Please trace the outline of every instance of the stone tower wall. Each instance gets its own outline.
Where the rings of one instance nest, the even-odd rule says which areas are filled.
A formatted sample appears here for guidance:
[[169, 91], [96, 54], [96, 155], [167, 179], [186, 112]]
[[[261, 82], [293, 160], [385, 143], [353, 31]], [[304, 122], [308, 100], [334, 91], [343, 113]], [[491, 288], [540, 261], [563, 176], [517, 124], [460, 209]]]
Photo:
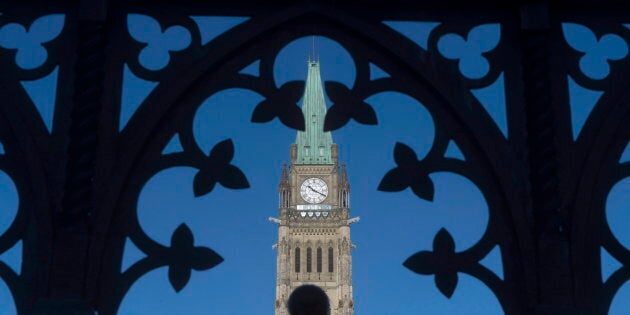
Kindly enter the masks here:
[[[313, 284], [322, 288], [328, 295], [331, 306], [331, 315], [353, 315], [352, 268], [350, 228], [348, 224], [349, 212], [347, 208], [341, 208], [339, 203], [340, 181], [339, 168], [335, 165], [292, 165], [289, 172], [286, 187], [280, 189], [280, 221], [278, 233], [277, 260], [277, 277], [275, 315], [287, 315], [286, 306], [287, 299], [294, 289], [304, 284]], [[328, 217], [302, 217], [297, 206], [307, 204], [300, 197], [299, 188], [304, 180], [312, 177], [322, 178], [328, 185], [329, 189], [328, 197], [321, 203], [331, 206]], [[295, 271], [295, 248], [300, 248], [300, 272]], [[322, 248], [322, 267], [321, 272], [317, 272], [317, 248]], [[333, 271], [329, 273], [328, 250], [331, 246], [333, 250]], [[307, 272], [307, 250], [310, 246], [312, 251], [311, 272]], [[289, 202], [283, 202], [282, 198], [290, 198]], [[281, 206], [288, 203], [287, 208]], [[288, 189], [289, 194], [283, 194]]]

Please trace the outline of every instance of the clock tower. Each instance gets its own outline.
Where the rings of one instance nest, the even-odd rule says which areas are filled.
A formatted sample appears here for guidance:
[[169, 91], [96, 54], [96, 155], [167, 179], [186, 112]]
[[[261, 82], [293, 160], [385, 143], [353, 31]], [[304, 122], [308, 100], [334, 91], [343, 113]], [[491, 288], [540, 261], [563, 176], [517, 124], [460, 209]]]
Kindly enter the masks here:
[[331, 307], [331, 315], [354, 315], [354, 306], [352, 284], [352, 267], [351, 250], [353, 246], [350, 236], [350, 223], [357, 222], [358, 218], [350, 219], [350, 188], [344, 164], [338, 163], [338, 146], [333, 143], [331, 133], [323, 131], [326, 107], [320, 74], [319, 62], [309, 61], [306, 85], [303, 97], [302, 109], [305, 119], [305, 130], [297, 132], [296, 141], [290, 148], [290, 167], [283, 166], [279, 190], [279, 218], [269, 218], [278, 225], [278, 243], [274, 246], [277, 250], [277, 269], [275, 311], [275, 315], [287, 315], [286, 301], [294, 289], [304, 284], [317, 285], [327, 293]]

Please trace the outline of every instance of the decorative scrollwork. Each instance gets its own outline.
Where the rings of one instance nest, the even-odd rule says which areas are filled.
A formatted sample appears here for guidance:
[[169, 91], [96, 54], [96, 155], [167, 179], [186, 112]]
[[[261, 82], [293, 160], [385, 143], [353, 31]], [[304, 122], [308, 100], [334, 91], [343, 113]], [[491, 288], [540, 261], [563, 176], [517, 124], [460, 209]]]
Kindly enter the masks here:
[[[192, 270], [209, 270], [223, 261], [218, 253], [196, 244], [191, 229], [183, 223], [172, 233], [170, 247], [155, 241], [141, 228], [136, 209], [142, 186], [160, 171], [186, 165], [197, 169], [192, 185], [196, 198], [214, 191], [217, 183], [233, 190], [250, 186], [244, 172], [232, 163], [235, 147], [230, 139], [217, 143], [212, 150], [200, 149], [191, 130], [195, 110], [207, 96], [233, 87], [255, 92], [264, 99], [245, 114], [252, 122], [267, 123], [277, 119], [290, 129], [305, 130], [305, 121], [297, 105], [304, 86], [301, 81], [275, 83], [274, 68], [279, 51], [294, 39], [313, 34], [335, 39], [351, 56], [356, 76], [353, 82], [328, 81], [324, 86], [333, 103], [325, 119], [325, 131], [339, 130], [352, 121], [371, 126], [381, 119], [367, 99], [381, 92], [399, 92], [421, 103], [434, 119], [435, 139], [425, 157], [405, 140], [394, 145], [394, 167], [384, 175], [377, 189], [384, 191], [412, 190], [419, 199], [433, 201], [437, 184], [429, 177], [436, 172], [451, 172], [471, 180], [488, 202], [488, 227], [470, 248], [456, 252], [454, 237], [444, 228], [435, 235], [432, 251], [420, 250], [403, 264], [415, 273], [434, 275], [438, 291], [450, 298], [461, 283], [458, 273], [466, 273], [482, 281], [497, 296], [506, 314], [534, 314], [550, 305], [557, 307], [572, 306], [567, 313], [606, 313], [619, 288], [630, 279], [628, 251], [605, 221], [605, 198], [617, 182], [630, 176], [630, 166], [618, 158], [630, 139], [627, 124], [630, 113], [628, 88], [630, 29], [618, 18], [583, 17], [561, 4], [553, 7], [560, 14], [534, 14], [532, 20], [546, 25], [529, 29], [528, 5], [508, 5], [471, 18], [430, 7], [426, 14], [432, 22], [408, 21], [413, 14], [395, 8], [382, 15], [375, 5], [357, 13], [309, 1], [282, 11], [221, 6], [219, 11], [244, 16], [208, 33], [197, 5], [162, 13], [142, 4], [134, 5], [134, 14], [123, 4], [103, 5], [113, 11], [97, 22], [72, 14], [53, 12], [50, 8], [68, 8], [68, 1], [54, 2], [50, 7], [3, 13], [0, 17], [0, 68], [2, 74], [0, 113], [0, 169], [14, 179], [21, 201], [16, 218], [0, 238], [0, 254], [22, 241], [28, 260], [19, 274], [0, 261], [0, 275], [15, 297], [18, 314], [28, 313], [37, 299], [47, 296], [83, 296], [103, 315], [113, 315], [134, 281], [159, 267], [168, 267], [170, 285], [178, 292], [188, 284]], [[50, 75], [59, 81], [53, 106], [54, 118], [41, 122], [26, 85]], [[132, 114], [120, 119], [120, 73], [127, 71], [152, 86]], [[571, 93], [564, 90], [568, 83], [592, 91], [596, 97], [576, 130], [571, 130]], [[494, 117], [478, 90], [506, 88], [501, 122]], [[147, 256], [120, 273], [123, 241], [129, 240]], [[602, 248], [622, 265], [605, 280], [593, 271], [602, 266], [595, 254]], [[506, 279], [496, 277], [479, 262], [498, 246]], [[397, 23], [426, 23], [406, 26], [422, 28], [422, 38], [414, 38]], [[182, 149], [163, 154], [165, 146], [177, 134]], [[451, 142], [460, 149], [462, 158], [444, 156]], [[240, 72], [249, 64], [256, 64], [256, 75]], [[70, 279], [76, 262], [82, 276]], [[387, 75], [376, 77], [371, 69], [382, 69]], [[559, 278], [564, 286], [557, 290], [553, 282]]]
[[[565, 172], [570, 175], [566, 182], [571, 184], [567, 191], [577, 190], [574, 194], [567, 194], [561, 202], [574, 206], [568, 214], [572, 222], [567, 228], [571, 234], [574, 248], [588, 248], [588, 253], [578, 249], [572, 255], [587, 257], [593, 252], [600, 253], [596, 259], [592, 259], [585, 267], [591, 270], [601, 270], [607, 268], [604, 252], [622, 266], [618, 270], [613, 270], [608, 278], [602, 279], [601, 274], [596, 273], [587, 277], [576, 277], [578, 287], [588, 287], [580, 297], [585, 303], [595, 305], [596, 313], [604, 314], [609, 312], [613, 300], [624, 283], [630, 279], [627, 272], [628, 252], [615, 236], [610, 225], [606, 220], [606, 212], [610, 210], [606, 202], [607, 196], [613, 193], [615, 185], [625, 177], [630, 176], [628, 169], [619, 158], [630, 140], [626, 121], [630, 111], [628, 104], [619, 104], [618, 99], [627, 93], [622, 86], [627, 82], [627, 72], [630, 66], [628, 55], [628, 44], [630, 40], [628, 29], [617, 21], [604, 21], [596, 19], [577, 19], [561, 23], [562, 37], [557, 46], [565, 51], [561, 65], [563, 78], [555, 78], [555, 81], [566, 81], [569, 89], [567, 102], [571, 109], [569, 114], [573, 124], [573, 141], [571, 145], [572, 162]], [[590, 234], [598, 230], [598, 237], [590, 238], [584, 234]], [[585, 106], [584, 101], [590, 97], [592, 101]], [[607, 139], [603, 134], [614, 135]], [[582, 204], [589, 199], [589, 205]]]
[[[49, 148], [56, 147], [53, 135], [60, 136], [52, 130], [52, 115], [56, 108], [55, 100], [44, 97], [57, 89], [58, 68], [68, 63], [58, 57], [69, 51], [61, 42], [67, 40], [66, 14], [57, 12], [53, 14], [48, 10], [33, 9], [26, 14], [17, 14], [11, 10], [3, 11], [0, 17], [0, 71], [2, 75], [2, 93], [4, 101], [0, 105], [0, 168], [2, 204], [8, 208], [15, 204], [15, 209], [3, 208], [2, 225], [7, 228], [0, 230], [0, 253], [6, 261], [0, 261], [0, 278], [5, 282], [14, 302], [10, 309], [21, 315], [29, 311], [33, 301], [33, 285], [37, 280], [36, 274], [47, 267], [29, 267], [28, 255], [38, 249], [50, 248], [51, 235], [40, 231], [28, 232], [36, 217], [39, 228], [50, 231], [53, 203], [51, 199], [60, 197], [57, 193], [63, 185], [53, 174], [58, 174], [63, 167], [58, 156], [54, 156]], [[50, 265], [50, 257], [43, 257], [37, 264]], [[39, 104], [40, 99], [47, 99], [46, 114]], [[58, 98], [64, 98], [68, 93], [60, 92]], [[15, 217], [8, 215], [14, 210]], [[15, 187], [16, 196], [12, 195]]]
[[[186, 224], [182, 224], [171, 234], [171, 247], [165, 247], [151, 238], [141, 227], [136, 208], [128, 219], [132, 227], [128, 232], [128, 237], [147, 257], [136, 262], [119, 275], [120, 281], [117, 285], [117, 294], [109, 298], [109, 303], [104, 305], [103, 312], [112, 314], [116, 312], [126, 293], [137, 279], [161, 266], [169, 266], [168, 279], [176, 292], [181, 291], [189, 281], [191, 274], [191, 270], [208, 270], [221, 263], [224, 259], [212, 249], [205, 247], [194, 246], [194, 238], [192, 232]], [[145, 181], [162, 170], [178, 166], [192, 166], [199, 169], [193, 180], [193, 191], [197, 197], [210, 193], [217, 183], [231, 189], [240, 189], [249, 187], [249, 183], [241, 170], [230, 163], [234, 155], [234, 146], [232, 140], [228, 139], [216, 144], [207, 157], [200, 151], [198, 147], [187, 141], [191, 135], [187, 134], [184, 139], [183, 151], [165, 155], [158, 151], [154, 152], [152, 158], [153, 162], [147, 173], [143, 173]]]

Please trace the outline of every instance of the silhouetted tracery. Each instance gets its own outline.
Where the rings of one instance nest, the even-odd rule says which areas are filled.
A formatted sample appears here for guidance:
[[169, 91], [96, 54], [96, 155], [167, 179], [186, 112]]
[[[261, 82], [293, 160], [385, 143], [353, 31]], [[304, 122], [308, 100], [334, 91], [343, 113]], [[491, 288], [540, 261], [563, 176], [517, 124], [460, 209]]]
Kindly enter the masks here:
[[[184, 223], [173, 232], [169, 246], [155, 241], [141, 228], [136, 209], [142, 186], [160, 171], [183, 165], [197, 170], [192, 185], [196, 197], [211, 193], [217, 184], [235, 190], [249, 187], [247, 176], [231, 161], [237, 153], [230, 138], [218, 143], [207, 153], [195, 141], [190, 125], [202, 99], [229, 88], [242, 88], [258, 93], [265, 99], [244, 115], [257, 124], [279, 119], [288, 128], [303, 129], [305, 122], [297, 105], [304, 83], [296, 80], [275, 86], [272, 69], [278, 52], [294, 39], [313, 34], [329, 37], [342, 45], [354, 59], [357, 77], [351, 87], [333, 80], [326, 82], [326, 92], [333, 103], [324, 122], [327, 130], [343, 128], [349, 123], [376, 125], [380, 119], [366, 98], [382, 92], [396, 91], [417, 100], [430, 112], [435, 124], [435, 139], [427, 156], [420, 156], [407, 143], [392, 143], [395, 163], [383, 177], [378, 190], [396, 192], [410, 188], [417, 197], [431, 203], [436, 188], [430, 174], [448, 171], [468, 179], [479, 188], [489, 207], [489, 223], [483, 235], [469, 249], [456, 248], [452, 234], [444, 228], [435, 235], [432, 249], [413, 252], [403, 265], [416, 273], [434, 276], [437, 289], [448, 298], [456, 292], [460, 273], [479, 279], [495, 294], [506, 314], [606, 314], [619, 288], [630, 279], [630, 251], [618, 238], [606, 217], [606, 200], [612, 188], [630, 177], [630, 162], [622, 157], [630, 140], [630, 107], [628, 87], [630, 5], [606, 0], [553, 3], [477, 1], [475, 12], [465, 11], [474, 5], [452, 0], [439, 2], [406, 2], [349, 1], [339, 6], [309, 1], [296, 1], [287, 8], [284, 2], [270, 1], [264, 9], [250, 1], [157, 1], [175, 9], [166, 11], [147, 1], [27, 1], [3, 3], [0, 18], [0, 168], [14, 183], [20, 200], [14, 220], [0, 234], [0, 255], [22, 241], [24, 252], [19, 273], [0, 260], [0, 276], [13, 295], [18, 315], [45, 308], [48, 300], [68, 296], [81, 297], [80, 308], [91, 308], [103, 315], [116, 314], [127, 291], [140, 277], [160, 267], [168, 267], [168, 279], [176, 292], [187, 286], [193, 270], [209, 270], [223, 261], [219, 252], [196, 245], [192, 230]], [[211, 14], [226, 14], [250, 17], [214, 38], [206, 39], [192, 17]], [[124, 73], [149, 83], [153, 90], [128, 114], [120, 103]], [[48, 111], [29, 95], [28, 82], [53, 81], [54, 108]], [[589, 90], [599, 96], [585, 117], [576, 116], [570, 87]], [[433, 23], [425, 41], [408, 37], [399, 23]], [[121, 272], [121, 261], [126, 240], [132, 243], [146, 256]], [[485, 88], [503, 86], [504, 108], [490, 108], [482, 101]], [[495, 247], [500, 249], [504, 275], [498, 275], [480, 263]], [[600, 253], [603, 249], [622, 266], [602, 280]], [[181, 142], [182, 151], [164, 154], [164, 147], [177, 135]], [[375, 65], [390, 76], [372, 78], [369, 65]], [[450, 143], [461, 149], [461, 159], [446, 155]], [[259, 76], [239, 71], [257, 61]], [[300, 273], [300, 248], [295, 248], [295, 273]], [[311, 249], [307, 247], [306, 271], [311, 273]], [[332, 272], [333, 247], [328, 249], [328, 272]], [[172, 37], [169, 45], [154, 42], [163, 36]], [[321, 272], [321, 248], [317, 250], [317, 270]], [[137, 25], [144, 25], [148, 34], [134, 31]], [[150, 60], [143, 56], [154, 53], [161, 57]], [[488, 33], [487, 41], [477, 40]]]

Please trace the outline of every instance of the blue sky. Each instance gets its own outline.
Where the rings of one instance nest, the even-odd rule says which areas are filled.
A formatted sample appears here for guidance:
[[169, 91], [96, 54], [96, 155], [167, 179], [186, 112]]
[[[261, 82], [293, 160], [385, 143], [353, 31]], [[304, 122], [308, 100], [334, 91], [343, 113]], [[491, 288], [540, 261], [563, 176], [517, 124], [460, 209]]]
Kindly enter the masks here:
[[[130, 290], [120, 308], [120, 314], [272, 314], [275, 288], [276, 253], [271, 247], [277, 239], [277, 227], [266, 219], [277, 214], [277, 189], [282, 163], [288, 162], [289, 146], [295, 139], [295, 132], [275, 120], [266, 124], [250, 124], [251, 111], [263, 97], [249, 90], [233, 89], [210, 95], [196, 111], [193, 126], [195, 140], [205, 153], [223, 139], [231, 138], [235, 145], [235, 156], [232, 163], [246, 173], [251, 189], [236, 191], [217, 186], [212, 193], [197, 198], [193, 196], [192, 182], [196, 169], [185, 167], [169, 169], [157, 174], [146, 183], [138, 201], [138, 215], [142, 227], [149, 236], [165, 245], [169, 244], [172, 233], [183, 221], [195, 234], [195, 244], [212, 248], [226, 260], [209, 271], [195, 272], [187, 286], [176, 294], [168, 282], [166, 266], [143, 276]], [[432, 146], [435, 129], [431, 115], [421, 102], [401, 93], [387, 92], [371, 96], [366, 101], [376, 109], [379, 122], [377, 126], [359, 125], [353, 121], [333, 134], [333, 140], [340, 146], [340, 160], [347, 163], [351, 186], [352, 216], [360, 216], [362, 221], [351, 226], [353, 241], [357, 246], [353, 253], [355, 313], [361, 315], [452, 314], [503, 314], [496, 298], [480, 281], [461, 273], [458, 287], [449, 301], [435, 287], [433, 277], [414, 274], [402, 266], [403, 260], [419, 250], [430, 250], [435, 235], [442, 226], [453, 235], [458, 252], [476, 243], [483, 234], [488, 220], [487, 206], [481, 191], [466, 178], [452, 173], [434, 173], [430, 175], [436, 186], [434, 202], [421, 201], [408, 189], [399, 193], [386, 193], [375, 190], [383, 175], [395, 165], [392, 155], [395, 142], [407, 143], [422, 158]], [[438, 46], [444, 57], [460, 60], [461, 74], [471, 78], [483, 77], [487, 71], [487, 61], [479, 54], [493, 49], [500, 40], [500, 25], [486, 25], [474, 29], [465, 39], [453, 34], [445, 36]], [[166, 65], [174, 54], [163, 54], [163, 46], [175, 51], [186, 50], [186, 29], [176, 28], [169, 32], [153, 34], [151, 18], [137, 17], [130, 20], [130, 32], [135, 39], [152, 41], [151, 50], [140, 54], [140, 63], [147, 68], [158, 69]], [[607, 75], [607, 56], [611, 59], [627, 55], [627, 44], [608, 37], [605, 48], [596, 40], [590, 40], [579, 25], [566, 24], [565, 34], [570, 45], [588, 55], [587, 62], [581, 63], [582, 71], [596, 79]], [[323, 80], [337, 81], [352, 87], [356, 75], [352, 58], [338, 43], [324, 37], [315, 37], [315, 47], [320, 59]], [[312, 49], [313, 37], [305, 37], [288, 44], [275, 59], [274, 78], [277, 87], [290, 80], [304, 80], [306, 76], [306, 61]], [[614, 187], [609, 196], [606, 213], [614, 233], [625, 246], [630, 247], [630, 232], [622, 225], [629, 220], [630, 179], [625, 179]], [[502, 132], [508, 135], [502, 75], [487, 88], [471, 91], [483, 104]], [[158, 83], [144, 81], [127, 69], [125, 73], [121, 129], [137, 106]], [[43, 79], [23, 84], [51, 129], [56, 71]], [[602, 92], [585, 89], [569, 79], [573, 127], [576, 135]], [[8, 175], [0, 170], [0, 234], [4, 231], [13, 219], [18, 202], [14, 186]], [[245, 19], [211, 18], [196, 17], [205, 41]], [[397, 23], [388, 24], [422, 46], [436, 23]], [[52, 35], [20, 35], [18, 30], [0, 30], [0, 46], [6, 48], [9, 35], [24, 49], [31, 49], [30, 43]], [[484, 265], [501, 277], [500, 249], [496, 248], [484, 261]], [[0, 280], [0, 314], [13, 314], [6, 286]], [[18, 270], [22, 250], [17, 246], [0, 258]], [[129, 242], [125, 249], [123, 269], [143, 257]], [[616, 299], [610, 314], [620, 314], [630, 303]], [[41, 50], [32, 49], [33, 58], [22, 62], [26, 67], [36, 67]], [[604, 276], [617, 269], [613, 258], [604, 258]], [[452, 158], [466, 159], [453, 142], [447, 153]], [[64, 24], [62, 19], [48, 17], [49, 30]], [[175, 140], [165, 148], [165, 154], [181, 149]], [[372, 78], [389, 75], [373, 65]], [[617, 296], [630, 294], [630, 285], [626, 284]], [[256, 64], [244, 71], [256, 75]]]

